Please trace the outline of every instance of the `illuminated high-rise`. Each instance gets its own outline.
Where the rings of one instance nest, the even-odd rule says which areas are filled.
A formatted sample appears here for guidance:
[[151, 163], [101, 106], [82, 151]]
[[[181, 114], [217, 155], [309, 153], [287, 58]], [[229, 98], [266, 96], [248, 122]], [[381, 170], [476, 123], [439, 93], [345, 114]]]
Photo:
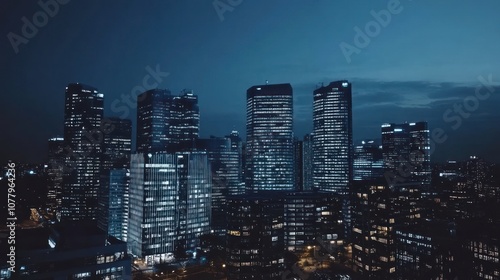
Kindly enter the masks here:
[[293, 190], [294, 186], [293, 143], [293, 101], [292, 88], [290, 84], [281, 84], [267, 85], [252, 86], [247, 91], [247, 137], [246, 156], [246, 186], [248, 191], [253, 192], [264, 190]]
[[348, 186], [352, 179], [352, 99], [351, 84], [347, 81], [338, 81], [319, 88], [314, 91], [313, 115], [314, 139], [313, 146], [314, 159], [313, 176], [314, 186], [323, 191], [327, 191], [336, 193], [340, 195], [348, 195], [349, 191]]
[[102, 150], [102, 137], [101, 124], [103, 116], [103, 94], [99, 92], [96, 88], [78, 83], [73, 83], [66, 86], [65, 99], [64, 125], [65, 159], [65, 173], [63, 177], [62, 202], [62, 220], [95, 220], [97, 215], [97, 204], [98, 192], [100, 185], [100, 165]]

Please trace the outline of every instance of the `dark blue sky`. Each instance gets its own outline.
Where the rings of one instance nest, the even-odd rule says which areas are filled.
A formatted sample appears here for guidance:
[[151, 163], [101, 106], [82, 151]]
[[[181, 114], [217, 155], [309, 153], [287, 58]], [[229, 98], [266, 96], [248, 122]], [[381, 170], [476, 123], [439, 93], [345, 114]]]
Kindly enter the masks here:
[[[380, 138], [380, 124], [385, 122], [428, 121], [432, 130], [440, 128], [447, 137], [443, 143], [437, 145], [432, 160], [461, 159], [472, 153], [500, 162], [499, 136], [500, 72], [499, 64], [500, 44], [500, 2], [494, 0], [476, 1], [444, 1], [378, 0], [351, 1], [347, 0], [286, 0], [279, 1], [221, 0], [217, 3], [239, 4], [219, 16], [212, 1], [191, 0], [119, 1], [68, 1], [44, 23], [40, 12], [38, 32], [17, 45], [17, 54], [8, 37], [23, 36], [23, 16], [33, 23], [33, 15], [43, 10], [36, 1], [5, 0], [0, 4], [1, 34], [0, 47], [2, 55], [0, 110], [3, 127], [0, 154], [0, 160], [40, 161], [46, 157], [47, 139], [63, 133], [64, 87], [71, 82], [81, 82], [97, 87], [105, 96], [106, 116], [124, 116], [123, 110], [112, 110], [113, 101], [116, 108], [123, 108], [122, 95], [129, 96], [136, 86], [142, 86], [144, 77], [148, 75], [147, 67], [170, 73], [161, 77], [158, 88], [167, 88], [177, 93], [186, 88], [194, 90], [199, 97], [202, 136], [223, 135], [235, 128], [244, 134], [246, 90], [253, 85], [266, 83], [291, 83], [294, 90], [296, 136], [301, 137], [312, 129], [312, 92], [318, 83], [348, 78], [353, 84], [354, 139]], [[378, 12], [392, 7], [391, 19], [377, 30], [372, 25], [370, 42], [355, 44], [356, 26], [363, 30], [375, 19], [371, 11]], [[340, 46], [350, 45], [358, 50], [347, 59]], [[462, 116], [454, 111], [454, 106], [465, 102], [467, 106]], [[494, 83], [486, 82], [476, 97], [476, 87], [481, 86], [479, 76]], [[127, 115], [135, 121], [135, 109]]]

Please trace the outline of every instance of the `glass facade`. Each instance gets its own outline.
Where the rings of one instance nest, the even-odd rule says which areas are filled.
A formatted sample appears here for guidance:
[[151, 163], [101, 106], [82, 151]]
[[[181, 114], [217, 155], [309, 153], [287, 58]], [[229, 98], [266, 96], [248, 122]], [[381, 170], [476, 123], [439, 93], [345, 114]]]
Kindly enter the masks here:
[[393, 124], [382, 124], [382, 138], [383, 156], [385, 171], [385, 175], [391, 185], [396, 185], [402, 183], [416, 183], [420, 184], [422, 190], [429, 191], [431, 174], [430, 161], [430, 139], [428, 126], [426, 122], [419, 122], [415, 123]]
[[180, 96], [173, 96], [169, 90], [154, 89], [145, 92], [138, 97], [137, 129], [137, 152], [144, 153], [153, 152], [175, 152], [181, 150], [188, 150], [194, 147], [195, 141], [198, 137], [199, 133], [199, 118], [198, 97], [191, 91], [183, 91]]
[[63, 179], [64, 163], [64, 138], [56, 138], [49, 139], [48, 144], [48, 167], [47, 171], [48, 179], [47, 205], [53, 213], [59, 213], [61, 205], [61, 199]]
[[374, 140], [364, 140], [359, 144], [354, 147], [353, 174], [353, 180], [375, 180], [383, 177], [384, 171], [383, 157], [382, 150], [382, 146], [376, 144]]
[[66, 87], [65, 98], [64, 125], [64, 137], [65, 145], [64, 149], [65, 159], [65, 170], [63, 178], [62, 202], [62, 220], [95, 220], [97, 215], [98, 197], [98, 192], [100, 185], [100, 165], [102, 149], [102, 137], [101, 124], [103, 116], [103, 94], [98, 92], [98, 90], [92, 87], [77, 83], [75, 84], [70, 84]]
[[188, 152], [172, 154], [163, 153], [147, 154], [133, 154], [131, 160], [131, 175], [129, 202], [130, 210], [127, 241], [133, 254], [145, 258], [146, 262], [150, 264], [167, 260], [167, 253], [173, 253], [179, 250], [191, 250], [199, 244], [199, 236], [210, 233], [211, 194], [211, 174], [207, 154], [200, 152]]
[[247, 117], [246, 172], [246, 187], [248, 191], [253, 192], [264, 190], [294, 190], [293, 139], [293, 101], [292, 88], [290, 84], [277, 84], [275, 85], [268, 85], [254, 86], [248, 89], [247, 94]]
[[[131, 151], [132, 125], [131, 121], [126, 119], [108, 118], [103, 121], [105, 130], [104, 137], [102, 161], [101, 162], [101, 176], [100, 180], [101, 186], [99, 191], [98, 204], [99, 209], [97, 219], [98, 227], [109, 233], [113, 231], [112, 235], [122, 240], [126, 240], [126, 232], [115, 236], [117, 229], [111, 230], [111, 222], [115, 228], [119, 223], [126, 224], [126, 220], [120, 222], [118, 216], [112, 216], [117, 214], [110, 212], [112, 204], [119, 204], [123, 206], [122, 212], [127, 212], [128, 204], [128, 174], [127, 170], [129, 169]], [[122, 215], [118, 215], [123, 219], [127, 218]], [[124, 178], [117, 178], [121, 174]], [[113, 197], [112, 192], [117, 195]], [[116, 208], [112, 211], [118, 211]]]
[[302, 155], [303, 161], [303, 185], [302, 190], [307, 191], [312, 190], [314, 184], [313, 181], [313, 134], [307, 134], [304, 136], [303, 143], [303, 157]]
[[352, 101], [351, 84], [346, 81], [331, 82], [328, 86], [319, 88], [314, 91], [313, 116], [314, 138], [314, 186], [321, 190], [333, 192], [343, 195], [349, 195], [348, 186], [352, 178]]

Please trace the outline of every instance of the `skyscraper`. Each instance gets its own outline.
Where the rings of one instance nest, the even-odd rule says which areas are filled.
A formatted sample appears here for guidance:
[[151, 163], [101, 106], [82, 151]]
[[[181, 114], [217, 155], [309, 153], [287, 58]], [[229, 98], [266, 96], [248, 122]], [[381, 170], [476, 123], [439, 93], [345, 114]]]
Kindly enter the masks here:
[[63, 182], [64, 160], [64, 139], [60, 137], [56, 137], [54, 138], [50, 138], [48, 142], [48, 168], [47, 172], [48, 178], [48, 188], [47, 199], [49, 207], [53, 213], [60, 212], [61, 200], [62, 186]]
[[349, 195], [349, 187], [352, 180], [353, 168], [352, 123], [352, 95], [351, 84], [347, 81], [343, 80], [341, 81], [332, 82], [327, 86], [322, 86], [314, 91], [313, 114], [313, 127], [314, 131], [313, 152], [313, 177], [314, 187], [320, 190], [335, 193], [343, 197], [343, 221], [347, 238], [351, 234]]
[[65, 99], [64, 126], [65, 156], [65, 166], [68, 168], [63, 177], [62, 204], [62, 220], [96, 220], [96, 215], [98, 190], [100, 186], [99, 180], [100, 176], [100, 164], [102, 149], [102, 138], [101, 123], [103, 115], [103, 95], [95, 88], [78, 83], [73, 83], [66, 86]]
[[206, 152], [211, 165], [212, 177], [212, 229], [216, 235], [225, 236], [226, 232], [226, 200], [230, 190], [238, 189], [241, 183], [240, 179], [241, 177], [239, 162], [238, 158], [239, 156], [238, 151], [234, 150], [232, 147], [231, 139], [224, 137], [212, 137], [208, 139], [198, 139], [196, 145], [197, 150]]
[[164, 151], [173, 152], [183, 150], [187, 151], [194, 148], [195, 141], [198, 137], [199, 133], [199, 118], [198, 97], [191, 91], [183, 91], [180, 96], [173, 96], [169, 90], [151, 89], [138, 96], [137, 131], [137, 152], [145, 153], [164, 152]]
[[382, 124], [382, 139], [383, 155], [385, 170], [385, 176], [390, 185], [405, 184], [405, 183], [420, 184], [421, 188], [424, 192], [429, 191], [431, 174], [430, 163], [430, 140], [427, 122], [419, 122], [415, 123], [393, 124]]
[[151, 153], [169, 150], [172, 150], [175, 143], [173, 139], [174, 123], [175, 113], [173, 103], [174, 96], [172, 96], [169, 90], [152, 89], [145, 92], [138, 96], [137, 116], [136, 151], [139, 153]]
[[332, 82], [327, 86], [320, 87], [314, 91], [313, 115], [314, 137], [313, 147], [314, 159], [314, 169], [313, 174], [314, 186], [320, 190], [334, 192], [341, 195], [347, 195], [349, 192], [348, 187], [352, 177], [352, 99], [351, 84], [347, 81]]
[[231, 165], [238, 166], [238, 176], [233, 179], [236, 181], [240, 183], [236, 186], [229, 185], [228, 195], [237, 195], [245, 193], [244, 176], [244, 156], [243, 141], [239, 135], [238, 131], [233, 130], [230, 134], [225, 136], [226, 138], [230, 139], [232, 152], [236, 153], [237, 155], [236, 161]]
[[211, 174], [207, 154], [203, 152], [184, 152], [172, 154], [163, 153], [147, 154], [133, 154], [131, 160], [131, 177], [129, 203], [130, 214], [127, 239], [133, 254], [144, 258], [149, 265], [169, 259], [167, 254], [193, 249], [199, 244], [199, 236], [210, 233], [211, 195]]
[[131, 150], [132, 126], [131, 121], [127, 119], [111, 118], [105, 119], [107, 129], [104, 135], [103, 152], [101, 166], [101, 184], [98, 201], [98, 217], [97, 221], [100, 228], [111, 235], [122, 240], [126, 240], [126, 227], [128, 216], [128, 187]]
[[295, 187], [293, 188], [297, 191], [299, 191], [303, 190], [303, 163], [304, 165], [303, 158], [303, 141], [299, 140], [298, 138], [294, 138], [294, 143], [293, 147], [294, 151], [294, 181]]
[[187, 151], [194, 148], [196, 139], [199, 137], [199, 119], [200, 117], [198, 103], [198, 97], [191, 91], [185, 89], [179, 96], [174, 97], [174, 111], [175, 115], [174, 120], [174, 126], [173, 137], [178, 147], [177, 149]]
[[293, 103], [292, 88], [290, 84], [277, 84], [273, 85], [267, 85], [253, 86], [247, 90], [247, 143], [246, 150], [247, 154], [246, 163], [246, 188], [251, 192], [255, 192], [261, 190], [293, 190], [294, 186], [293, 163]]
[[312, 190], [313, 184], [314, 186], [313, 179], [313, 134], [307, 134], [304, 136], [303, 143], [303, 157], [302, 155], [303, 161], [303, 188], [301, 188], [305, 191]]
[[376, 144], [374, 140], [364, 140], [359, 144], [354, 147], [353, 174], [353, 180], [373, 180], [378, 179], [383, 177], [384, 169], [383, 157], [382, 152], [382, 146], [377, 144]]

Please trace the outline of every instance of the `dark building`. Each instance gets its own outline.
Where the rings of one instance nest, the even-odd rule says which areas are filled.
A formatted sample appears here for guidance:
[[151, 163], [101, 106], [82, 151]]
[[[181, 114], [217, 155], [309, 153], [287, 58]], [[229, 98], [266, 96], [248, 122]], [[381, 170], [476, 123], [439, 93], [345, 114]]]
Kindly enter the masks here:
[[[14, 273], [10, 272], [4, 264], [8, 264], [4, 259], [6, 254], [2, 254], [2, 264], [0, 268], [0, 278], [5, 279], [11, 278], [16, 279], [132, 279], [131, 270], [131, 259], [127, 252], [127, 244], [112, 237], [107, 237], [106, 233], [94, 226], [89, 226], [81, 222], [72, 225], [64, 224], [55, 225], [48, 228], [26, 229], [17, 229], [16, 234], [16, 253], [15, 264], [16, 268]], [[7, 244], [6, 240], [2, 240], [1, 247]]]
[[103, 115], [103, 94], [99, 92], [96, 88], [77, 83], [67, 85], [65, 95], [64, 126], [64, 133], [65, 173], [63, 177], [62, 202], [62, 220], [95, 220], [97, 215], [98, 202], [97, 201], [100, 184], [100, 168], [102, 149], [102, 134], [101, 127]]
[[430, 158], [430, 136], [427, 122], [419, 122], [415, 123], [393, 124], [382, 124], [382, 138], [383, 156], [385, 168], [385, 177], [391, 185], [410, 182], [420, 184], [424, 195], [430, 193], [430, 181], [431, 177]]
[[238, 131], [232, 131], [231, 134], [224, 136], [230, 139], [232, 152], [234, 152], [238, 155], [237, 160], [238, 161], [233, 164], [238, 166], [239, 174], [234, 180], [240, 183], [237, 187], [229, 185], [228, 195], [237, 195], [245, 193], [244, 172], [244, 147], [242, 139], [239, 135]]
[[174, 152], [194, 148], [195, 141], [198, 137], [199, 131], [199, 117], [198, 98], [190, 91], [183, 91], [180, 96], [173, 96], [169, 90], [151, 89], [138, 96], [137, 131], [137, 136], [136, 151], [140, 153], [169, 152]]
[[211, 164], [212, 180], [212, 230], [216, 235], [225, 237], [226, 233], [226, 199], [231, 189], [232, 193], [241, 186], [241, 182], [240, 155], [237, 149], [233, 148], [231, 138], [223, 137], [212, 137], [208, 139], [197, 139], [196, 148], [201, 151], [205, 151]]
[[301, 141], [297, 138], [294, 138], [293, 148], [294, 150], [294, 183], [295, 185], [294, 190], [299, 191], [303, 190], [303, 165], [304, 167], [303, 158], [303, 141]]
[[464, 266], [460, 265], [462, 254], [460, 243], [456, 235], [456, 224], [444, 221], [421, 221], [411, 225], [395, 226], [395, 232], [396, 256], [396, 273], [399, 279], [457, 279], [458, 276], [466, 276], [461, 273]]
[[[128, 171], [130, 162], [132, 131], [132, 125], [131, 120], [114, 118], [105, 119], [106, 124], [109, 129], [104, 134], [102, 162], [101, 163], [101, 186], [99, 192], [98, 206], [99, 208], [97, 221], [99, 228], [109, 233], [112, 231], [115, 237], [125, 241], [126, 231], [126, 225], [124, 229], [124, 233], [115, 226], [127, 224], [128, 214]], [[111, 223], [115, 228], [110, 230]], [[124, 178], [119, 178], [120, 174]], [[120, 234], [116, 235], [119, 230]]]
[[251, 192], [255, 192], [265, 190], [294, 190], [293, 141], [293, 101], [292, 88], [290, 84], [284, 84], [266, 85], [254, 86], [247, 90], [247, 122], [246, 127], [247, 131], [246, 156], [246, 188]]
[[226, 262], [228, 279], [281, 279], [284, 269], [284, 202], [283, 198], [275, 193], [270, 193], [266, 192], [265, 194], [258, 194], [235, 196], [228, 198], [228, 213], [227, 250]]
[[354, 268], [364, 279], [393, 279], [396, 271], [396, 250], [394, 240], [394, 227], [396, 219], [391, 202], [391, 191], [383, 181], [355, 181], [353, 184], [353, 193], [351, 202], [353, 207], [352, 222], [352, 257]]
[[284, 200], [285, 247], [286, 250], [294, 252], [305, 252], [309, 246], [321, 246], [327, 252], [331, 253], [338, 252], [340, 248], [344, 245], [344, 228], [342, 222], [342, 201], [338, 195], [327, 192], [315, 192], [308, 191], [304, 192], [290, 192], [283, 194]]
[[187, 151], [195, 147], [195, 142], [199, 135], [199, 127], [200, 117], [198, 103], [198, 97], [192, 91], [184, 90], [180, 95], [175, 97], [173, 103], [175, 115], [173, 125], [173, 137], [177, 146], [177, 150]]
[[48, 180], [47, 207], [52, 214], [60, 214], [61, 200], [63, 179], [64, 165], [64, 139], [60, 137], [56, 137], [54, 138], [50, 138], [48, 142], [48, 167], [47, 172]]
[[359, 145], [355, 145], [354, 150], [353, 173], [353, 180], [376, 180], [384, 176], [384, 166], [383, 161], [382, 146], [377, 144], [374, 140], [363, 140]]
[[210, 167], [207, 154], [203, 152], [181, 152], [173, 154], [162, 153], [148, 154], [133, 154], [131, 158], [131, 178], [129, 192], [129, 219], [127, 237], [127, 241], [133, 254], [144, 259], [149, 265], [169, 260], [171, 254], [194, 249], [199, 245], [199, 237], [210, 232], [212, 183]]
[[303, 156], [302, 154], [303, 162], [303, 185], [302, 190], [307, 191], [311, 191], [314, 185], [313, 180], [313, 134], [305, 134], [303, 141]]
[[174, 97], [169, 90], [152, 89], [145, 92], [138, 96], [137, 109], [137, 117], [136, 150], [139, 153], [159, 152], [169, 150], [173, 150], [176, 143], [174, 139], [174, 125], [176, 117], [173, 102]]

